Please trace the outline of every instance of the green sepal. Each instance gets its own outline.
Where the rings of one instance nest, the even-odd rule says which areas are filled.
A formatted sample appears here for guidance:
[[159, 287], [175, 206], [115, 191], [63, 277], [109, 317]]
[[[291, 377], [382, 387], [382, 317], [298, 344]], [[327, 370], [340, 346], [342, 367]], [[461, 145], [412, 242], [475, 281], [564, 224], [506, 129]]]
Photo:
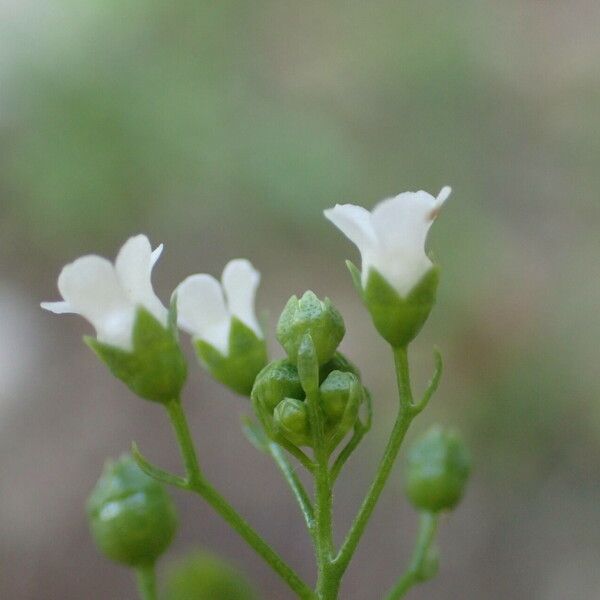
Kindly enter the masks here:
[[374, 268], [370, 269], [366, 284], [362, 291], [362, 297], [372, 317], [374, 324], [380, 335], [394, 347], [404, 347], [414, 339], [421, 329], [428, 317], [435, 302], [437, 288], [439, 281], [439, 270], [438, 266], [433, 266], [413, 289], [406, 298], [401, 297], [388, 281]]
[[172, 500], [162, 485], [141, 471], [131, 456], [125, 454], [115, 462], [107, 462], [102, 475], [93, 490], [86, 504], [86, 510], [92, 535], [100, 551], [113, 561], [135, 567], [153, 564], [159, 556], [163, 554], [170, 544], [177, 530], [177, 518]]
[[352, 261], [346, 259], [346, 265], [349, 271], [355, 288], [361, 297], [363, 296], [362, 277], [360, 270], [356, 267]]
[[307, 395], [312, 391], [318, 389], [319, 383], [319, 365], [317, 351], [310, 333], [306, 333], [303, 338], [300, 344], [297, 355], [297, 368], [299, 376], [303, 389]]
[[312, 442], [311, 432], [307, 408], [305, 401], [291, 398], [286, 398], [278, 404], [274, 411], [273, 418], [275, 433], [281, 435], [294, 445], [299, 446], [310, 446]]
[[322, 301], [311, 291], [307, 291], [299, 300], [295, 295], [290, 298], [280, 316], [277, 327], [276, 335], [278, 340], [286, 352], [291, 362], [296, 362], [300, 345], [306, 334], [310, 334], [314, 344], [319, 364], [321, 365], [329, 361], [333, 356], [345, 333], [345, 325], [341, 315], [327, 297]]
[[443, 429], [438, 426], [434, 426], [423, 435], [412, 447], [409, 452], [406, 476], [406, 489], [409, 499], [417, 509], [434, 513], [454, 508], [462, 497], [464, 492], [471, 468], [471, 461], [469, 453], [460, 436], [455, 431]]
[[254, 331], [237, 318], [233, 316], [229, 336], [229, 352], [227, 356], [223, 354], [208, 342], [198, 339], [193, 342], [199, 359], [203, 367], [217, 380], [243, 396], [250, 396], [254, 382], [258, 374], [267, 363], [267, 352], [265, 340], [258, 337]]
[[326, 419], [326, 432], [329, 439], [328, 444], [331, 450], [335, 448], [350, 430], [357, 426], [360, 408], [366, 398], [364, 389], [359, 379], [353, 372], [332, 371], [320, 386], [320, 400], [323, 413]]
[[142, 307], [138, 307], [132, 333], [133, 349], [129, 351], [101, 342], [90, 336], [85, 336], [84, 341], [105, 363], [114, 376], [120, 379], [135, 393], [142, 398], [156, 402], [165, 403], [179, 397], [187, 376], [187, 364], [179, 346], [177, 330], [172, 324], [176, 321], [175, 310], [172, 304], [169, 319], [169, 327], [165, 328], [149, 311]]
[[252, 399], [260, 404], [261, 409], [271, 414], [277, 405], [286, 397], [297, 398], [299, 399], [304, 398], [304, 393], [296, 367], [290, 363], [287, 359], [278, 359], [270, 363], [263, 368], [257, 376], [251, 394]]

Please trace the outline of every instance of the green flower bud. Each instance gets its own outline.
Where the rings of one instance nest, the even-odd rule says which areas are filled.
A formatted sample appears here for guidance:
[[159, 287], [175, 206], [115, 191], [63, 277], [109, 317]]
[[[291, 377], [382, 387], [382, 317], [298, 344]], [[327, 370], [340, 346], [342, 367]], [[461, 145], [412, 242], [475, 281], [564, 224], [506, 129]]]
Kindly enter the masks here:
[[412, 503], [417, 509], [433, 512], [438, 512], [454, 508], [462, 497], [470, 471], [471, 462], [469, 454], [462, 440], [457, 433], [436, 426], [432, 428], [414, 444], [409, 453], [408, 460], [406, 488], [408, 496]]
[[335, 370], [330, 373], [320, 387], [320, 393], [323, 411], [329, 422], [338, 423], [346, 411], [351, 394], [355, 388], [360, 388], [360, 383], [357, 377], [352, 373]]
[[231, 327], [229, 337], [228, 355], [223, 354], [208, 342], [202, 339], [195, 339], [195, 346], [200, 362], [216, 380], [222, 383], [241, 395], [249, 396], [257, 375], [267, 362], [266, 341], [238, 319], [234, 317], [231, 322]]
[[90, 496], [87, 503], [87, 513], [91, 532], [98, 548], [110, 559], [134, 567], [152, 564], [167, 549], [173, 538], [177, 528], [177, 520], [175, 510], [170, 497], [161, 484], [143, 473], [132, 458], [126, 454], [117, 461], [107, 463], [102, 474]]
[[301, 400], [290, 398], [286, 398], [278, 404], [274, 411], [273, 418], [276, 433], [281, 435], [297, 446], [306, 446], [310, 445], [312, 441], [307, 408], [305, 402]]
[[304, 395], [299, 376], [295, 366], [285, 359], [274, 361], [267, 365], [257, 376], [252, 391], [252, 399], [256, 403], [264, 410], [271, 415], [276, 407], [285, 397], [292, 398], [302, 399]]
[[401, 297], [398, 293], [377, 270], [371, 268], [364, 288], [359, 290], [370, 313], [374, 324], [380, 335], [394, 347], [404, 347], [410, 343], [420, 331], [427, 319], [435, 302], [437, 288], [439, 280], [439, 268], [434, 265], [406, 297]]
[[132, 334], [133, 347], [131, 351], [103, 343], [92, 337], [86, 336], [85, 341], [106, 364], [114, 375], [128, 385], [133, 392], [145, 399], [162, 403], [178, 398], [187, 376], [187, 365], [179, 345], [173, 312], [166, 328], [149, 311], [140, 307], [137, 311]]
[[169, 600], [257, 600], [258, 596], [251, 586], [244, 577], [228, 564], [217, 558], [203, 552], [197, 552], [170, 566], [166, 579], [164, 599]]
[[295, 363], [297, 359], [299, 347], [305, 335], [310, 333], [315, 347], [319, 364], [323, 365], [332, 358], [345, 333], [345, 328], [343, 320], [340, 314], [327, 297], [323, 302], [312, 291], [307, 291], [299, 300], [295, 295], [290, 298], [280, 317], [277, 328], [277, 338], [287, 353], [290, 360]]

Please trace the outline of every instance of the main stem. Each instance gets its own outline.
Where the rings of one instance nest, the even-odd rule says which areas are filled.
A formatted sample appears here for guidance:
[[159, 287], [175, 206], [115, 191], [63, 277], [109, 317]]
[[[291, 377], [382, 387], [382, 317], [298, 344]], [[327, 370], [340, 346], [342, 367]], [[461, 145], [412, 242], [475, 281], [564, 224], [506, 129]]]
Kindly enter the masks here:
[[141, 600], [157, 600], [156, 573], [154, 564], [141, 566], [136, 568], [136, 576], [139, 593]]
[[399, 398], [399, 412], [375, 477], [363, 502], [334, 564], [341, 574], [345, 571], [353, 555], [385, 485], [388, 479], [407, 431], [415, 415], [411, 390], [407, 351], [406, 347], [393, 348]]
[[195, 447], [183, 409], [180, 401], [176, 398], [165, 405], [178, 441], [187, 476], [187, 489], [199, 495], [242, 537], [280, 576], [299, 597], [308, 600], [315, 599], [312, 591], [300, 578], [296, 573], [237, 512], [212, 485], [206, 481], [200, 471]]

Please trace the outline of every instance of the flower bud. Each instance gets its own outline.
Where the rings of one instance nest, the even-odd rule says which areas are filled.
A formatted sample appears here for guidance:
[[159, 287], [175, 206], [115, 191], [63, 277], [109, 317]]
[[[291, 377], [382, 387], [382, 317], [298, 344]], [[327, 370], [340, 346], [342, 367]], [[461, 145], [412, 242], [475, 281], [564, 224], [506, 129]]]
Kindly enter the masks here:
[[457, 433], [436, 426], [432, 428], [414, 444], [409, 453], [408, 459], [406, 489], [409, 499], [417, 509], [436, 513], [454, 508], [462, 497], [469, 474], [471, 463], [469, 454], [462, 440]]
[[343, 320], [340, 314], [327, 297], [323, 302], [312, 291], [307, 291], [299, 300], [295, 295], [290, 298], [280, 317], [277, 328], [277, 338], [287, 353], [291, 362], [296, 362], [300, 345], [305, 335], [309, 332], [314, 344], [319, 365], [323, 365], [332, 358], [345, 333], [345, 328]]
[[162, 485], [142, 472], [133, 459], [126, 453], [118, 461], [107, 463], [102, 474], [90, 496], [87, 503], [87, 513], [91, 532], [98, 547], [109, 559], [134, 567], [152, 564], [167, 548], [173, 539], [177, 526], [176, 513], [170, 497]]
[[113, 374], [124, 382], [134, 393], [145, 399], [162, 403], [178, 398], [187, 376], [187, 365], [179, 345], [175, 324], [170, 322], [166, 328], [148, 311], [140, 307], [137, 311], [133, 327], [131, 351], [103, 343], [92, 337], [86, 336], [85, 341], [108, 367]]
[[398, 293], [378, 271], [372, 268], [369, 273], [366, 284], [362, 292], [363, 299], [371, 315], [374, 324], [380, 335], [394, 347], [405, 347], [416, 337], [426, 321], [434, 305], [439, 279], [439, 268], [433, 266], [406, 297], [401, 297]]
[[173, 565], [170, 565], [166, 578], [164, 600], [257, 600], [258, 596], [245, 577], [228, 564], [214, 556], [203, 552], [196, 552]]
[[341, 439], [355, 424], [358, 417], [359, 409], [364, 397], [362, 386], [357, 376], [352, 373], [335, 370], [330, 373], [320, 387], [321, 406], [327, 421], [327, 430], [337, 439]]
[[311, 435], [309, 421], [306, 404], [301, 400], [290, 398], [286, 398], [276, 406], [273, 415], [273, 419], [276, 433], [281, 435], [297, 446], [306, 446], [311, 444]]
[[324, 414], [330, 422], [338, 422], [343, 416], [348, 404], [349, 399], [354, 388], [361, 386], [358, 378], [352, 373], [333, 370], [327, 377], [320, 387], [321, 399]]
[[252, 400], [259, 405], [261, 409], [266, 411], [267, 413], [272, 414], [276, 406], [285, 398], [293, 398], [302, 399], [304, 395], [297, 369], [286, 359], [280, 359], [272, 362], [263, 369], [256, 378], [252, 392]]
[[265, 340], [239, 320], [234, 317], [231, 322], [229, 337], [228, 354], [224, 355], [208, 342], [202, 339], [195, 340], [195, 346], [200, 362], [216, 380], [222, 383], [241, 395], [249, 396], [257, 375], [267, 362], [267, 354]]

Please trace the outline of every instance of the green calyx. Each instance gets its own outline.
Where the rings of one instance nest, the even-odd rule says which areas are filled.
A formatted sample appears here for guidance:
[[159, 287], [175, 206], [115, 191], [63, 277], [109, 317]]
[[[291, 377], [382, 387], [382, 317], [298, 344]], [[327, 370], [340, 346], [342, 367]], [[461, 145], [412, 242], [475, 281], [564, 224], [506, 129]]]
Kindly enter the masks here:
[[256, 378], [253, 388], [251, 396], [254, 402], [259, 404], [260, 410], [272, 414], [276, 406], [286, 397], [300, 399], [304, 398], [304, 393], [296, 367], [286, 359], [280, 359], [272, 362], [262, 369]]
[[122, 380], [134, 393], [143, 398], [154, 402], [165, 403], [173, 399], [178, 398], [187, 376], [187, 366], [179, 344], [176, 325], [175, 309], [173, 304], [169, 316], [169, 323], [166, 328], [149, 312], [142, 307], [138, 308], [132, 334], [133, 348], [131, 352], [100, 342], [96, 338], [85, 336], [84, 340], [116, 377]]
[[[335, 370], [329, 374], [320, 387], [320, 394], [323, 411], [329, 423], [339, 423], [350, 407], [353, 413], [357, 412], [360, 403], [362, 391], [360, 381], [354, 373]], [[351, 408], [349, 404], [353, 405]]]
[[277, 327], [277, 338], [285, 350], [291, 362], [296, 362], [300, 345], [306, 334], [310, 334], [317, 354], [318, 363], [322, 365], [332, 358], [345, 333], [345, 326], [341, 315], [327, 297], [323, 302], [312, 291], [308, 291], [299, 299], [295, 296], [291, 297], [281, 314]]
[[305, 401], [292, 398], [284, 398], [275, 408], [273, 414], [273, 419], [276, 433], [284, 437], [293, 444], [297, 446], [308, 446], [312, 444], [311, 431], [307, 409]]
[[207, 342], [199, 339], [195, 340], [194, 344], [200, 363], [215, 379], [239, 394], [249, 396], [258, 373], [263, 369], [267, 362], [267, 352], [265, 340], [257, 336], [254, 330], [247, 326], [237, 318], [233, 317], [229, 335], [229, 350], [226, 356]]
[[174, 507], [170, 497], [162, 485], [142, 472], [130, 455], [125, 454], [116, 461], [107, 463], [102, 474], [88, 500], [86, 508], [90, 528], [97, 547], [110, 559], [129, 566], [136, 567], [153, 564], [159, 556], [163, 554], [172, 541], [177, 528], [177, 519]]
[[406, 297], [401, 297], [389, 282], [375, 269], [371, 268], [367, 276], [366, 285], [362, 286], [359, 271], [352, 263], [348, 263], [355, 285], [371, 315], [374, 324], [380, 335], [394, 347], [406, 347], [417, 335], [426, 321], [435, 303], [437, 289], [439, 281], [439, 267], [433, 266]]
[[454, 508], [462, 498], [471, 468], [471, 460], [467, 449], [459, 435], [453, 431], [434, 426], [412, 446], [408, 456], [406, 483], [406, 489], [409, 499], [417, 509], [435, 513]]

